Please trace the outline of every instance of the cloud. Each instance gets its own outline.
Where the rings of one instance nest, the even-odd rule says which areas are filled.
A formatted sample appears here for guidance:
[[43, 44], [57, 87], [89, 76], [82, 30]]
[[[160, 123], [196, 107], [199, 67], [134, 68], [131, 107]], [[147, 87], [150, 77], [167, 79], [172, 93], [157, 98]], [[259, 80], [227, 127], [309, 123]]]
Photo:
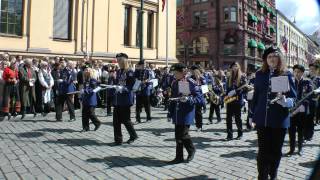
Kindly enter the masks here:
[[319, 28], [320, 22], [320, 17], [319, 6], [316, 0], [276, 0], [276, 5], [278, 10], [279, 9], [288, 19], [293, 20], [294, 16], [296, 20], [296, 25], [304, 32], [307, 34], [311, 34]]

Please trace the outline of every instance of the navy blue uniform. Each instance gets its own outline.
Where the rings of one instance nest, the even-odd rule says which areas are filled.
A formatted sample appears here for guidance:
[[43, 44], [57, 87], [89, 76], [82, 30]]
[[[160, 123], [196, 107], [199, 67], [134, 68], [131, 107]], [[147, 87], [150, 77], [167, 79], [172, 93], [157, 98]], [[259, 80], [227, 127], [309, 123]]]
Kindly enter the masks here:
[[215, 112], [217, 117], [217, 121], [218, 123], [221, 122], [220, 107], [222, 101], [221, 97], [223, 92], [224, 92], [223, 84], [221, 81], [221, 84], [216, 84], [212, 85], [212, 89], [213, 93], [214, 93], [218, 96], [220, 101], [219, 100], [218, 104], [214, 104], [214, 103], [210, 101], [210, 105], [209, 118], [209, 122], [212, 123], [213, 116], [214, 110]]
[[234, 90], [238, 99], [234, 101], [227, 104], [227, 110], [226, 108], [227, 117], [226, 115], [227, 135], [227, 139], [232, 139], [233, 137], [232, 121], [232, 117], [235, 116], [235, 120], [238, 131], [238, 138], [241, 138], [243, 133], [242, 130], [241, 110], [241, 108], [243, 104], [243, 100], [245, 92], [244, 88], [243, 88], [239, 90], [237, 89], [239, 88], [247, 83], [246, 77], [245, 76], [241, 76], [239, 85], [237, 85], [235, 81], [230, 86], [228, 80], [226, 83], [226, 94], [230, 93], [229, 92]]
[[[106, 105], [107, 109], [107, 112], [108, 116], [112, 114], [111, 109], [112, 104], [114, 95], [115, 93], [115, 89], [109, 88], [111, 89], [107, 89], [107, 97], [106, 101], [107, 107]], [[114, 85], [116, 82], [116, 78], [114, 74], [112, 74], [116, 72], [109, 72], [109, 76], [107, 80], [107, 85]]]
[[254, 94], [252, 102], [253, 117], [253, 121], [256, 125], [258, 137], [258, 147], [259, 149], [257, 159], [257, 164], [259, 175], [259, 179], [268, 179], [268, 174], [272, 178], [277, 178], [277, 170], [279, 166], [282, 154], [282, 148], [285, 136], [286, 130], [290, 124], [289, 112], [289, 108], [293, 106], [294, 99], [296, 98], [295, 86], [290, 72], [286, 72], [282, 75], [287, 77], [289, 81], [289, 92], [285, 93], [285, 96], [288, 98], [285, 107], [277, 103], [271, 104], [270, 101], [275, 98], [277, 94], [271, 92], [271, 77], [275, 77], [279, 76], [278, 73], [273, 73], [269, 70], [266, 72], [260, 71], [256, 72], [256, 77], [254, 85]]
[[[203, 93], [201, 92], [201, 102], [203, 103], [199, 104], [196, 104], [195, 109], [195, 116], [196, 126], [198, 129], [202, 129], [203, 122], [202, 109], [206, 109], [206, 103]], [[206, 85], [207, 84], [206, 79], [204, 76], [201, 76], [199, 80], [195, 80], [197, 79], [193, 76], [190, 77], [196, 82], [196, 84], [200, 90], [201, 91], [201, 87], [202, 85]]]
[[77, 80], [76, 73], [70, 69], [66, 68], [64, 68], [64, 69], [60, 71], [60, 80], [61, 80], [58, 84], [58, 98], [56, 116], [56, 117], [59, 122], [62, 118], [62, 113], [65, 101], [67, 104], [70, 116], [70, 120], [75, 120], [75, 116], [73, 100], [73, 95], [69, 95], [66, 93], [71, 93], [76, 91], [76, 87], [74, 83], [74, 81], [76, 81]]
[[83, 89], [83, 93], [81, 94], [82, 104], [82, 124], [84, 132], [89, 130], [89, 119], [91, 119], [91, 120], [96, 127], [96, 129], [100, 126], [101, 122], [98, 119], [95, 114], [95, 108], [97, 105], [97, 94], [94, 90], [97, 86], [97, 80], [93, 79], [88, 79], [90, 80], [85, 81], [83, 85], [84, 85]]
[[174, 77], [172, 74], [167, 73], [163, 76], [162, 80], [161, 87], [164, 91], [163, 90], [164, 100], [164, 106], [165, 106], [164, 110], [166, 111], [168, 107], [168, 100], [170, 96], [171, 90], [171, 85], [175, 78]]
[[[308, 123], [307, 120], [307, 116], [310, 112], [310, 106], [309, 106], [312, 99], [312, 97], [310, 97], [302, 103], [302, 104], [304, 108], [304, 112], [299, 112], [291, 117], [290, 122], [289, 134], [290, 144], [290, 152], [288, 153], [293, 153], [295, 149], [296, 141], [296, 134], [298, 131], [298, 148], [300, 153], [302, 150], [303, 139], [305, 131], [305, 128]], [[312, 86], [310, 80], [306, 79], [301, 79], [300, 81], [296, 80], [295, 81], [295, 82], [297, 97], [296, 101], [300, 101], [306, 94], [312, 91]]]
[[152, 79], [151, 75], [151, 71], [147, 69], [137, 69], [135, 72], [135, 78], [141, 81], [142, 82], [139, 89], [136, 93], [136, 120], [139, 124], [141, 122], [140, 115], [143, 106], [145, 110], [147, 117], [147, 121], [150, 121], [151, 119], [150, 102], [150, 98], [151, 92], [153, 87], [152, 82], [148, 82]]
[[[192, 79], [182, 79], [189, 82], [190, 94], [186, 102], [171, 101], [169, 107], [169, 118], [172, 118], [173, 122], [175, 125], [176, 152], [176, 160], [181, 161], [183, 160], [183, 147], [185, 147], [189, 155], [194, 154], [195, 148], [190, 137], [189, 132], [190, 125], [194, 124], [195, 112], [195, 104], [202, 104], [201, 92], [199, 88], [196, 84]], [[172, 98], [175, 98], [183, 96], [179, 93], [178, 80], [172, 83]]]
[[135, 82], [134, 72], [131, 70], [127, 70], [121, 69], [117, 71], [117, 73], [115, 83], [115, 85], [119, 85], [123, 88], [120, 90], [116, 90], [114, 94], [113, 103], [114, 108], [113, 119], [114, 133], [114, 137], [116, 144], [121, 144], [123, 140], [121, 128], [121, 127], [122, 122], [125, 126], [130, 136], [130, 140], [134, 140], [134, 139], [138, 138], [131, 121], [130, 116], [131, 113], [130, 108], [134, 103], [134, 94], [132, 90], [133, 87]]

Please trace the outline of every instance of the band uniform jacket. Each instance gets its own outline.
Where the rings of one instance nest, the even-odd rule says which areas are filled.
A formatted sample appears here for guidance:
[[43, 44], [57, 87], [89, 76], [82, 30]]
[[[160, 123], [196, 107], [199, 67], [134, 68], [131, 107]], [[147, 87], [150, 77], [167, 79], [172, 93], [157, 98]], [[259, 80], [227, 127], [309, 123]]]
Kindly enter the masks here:
[[[247, 83], [247, 79], [245, 75], [242, 75], [240, 79], [240, 82], [238, 86], [234, 81], [230, 87], [229, 83], [229, 79], [227, 79], [226, 84], [226, 93], [227, 95], [230, 91], [234, 90], [236, 91], [236, 95], [238, 98], [238, 99], [230, 103], [240, 103], [242, 106], [244, 102], [243, 100], [246, 92], [245, 89], [246, 88], [243, 88], [239, 90], [237, 89], [239, 88]], [[231, 78], [230, 76], [229, 78]]]
[[[202, 98], [201, 97], [202, 95], [200, 89], [196, 84], [195, 81], [190, 78], [187, 79], [183, 79], [189, 82], [190, 93], [188, 100], [184, 102], [171, 101], [169, 105], [169, 112], [168, 117], [172, 119], [173, 123], [179, 125], [190, 125], [194, 124], [195, 112], [195, 105], [198, 104], [202, 104], [204, 103]], [[177, 80], [172, 83], [172, 98], [176, 98], [182, 96], [179, 92], [178, 82]]]
[[81, 95], [82, 102], [83, 106], [88, 107], [88, 106], [92, 107], [96, 107], [97, 105], [97, 95], [95, 91], [94, 93], [94, 89], [97, 87], [97, 83], [98, 83], [96, 79], [88, 79], [90, 80], [86, 80], [83, 85], [83, 93]]
[[[271, 93], [271, 78], [279, 76], [274, 73], [270, 73], [270, 70], [263, 72], [260, 70], [256, 72], [254, 87], [254, 93], [252, 103], [253, 121], [256, 125], [258, 127], [284, 128], [288, 128], [290, 126], [289, 107], [284, 107], [277, 103], [270, 104], [270, 101], [276, 97], [278, 93]], [[295, 87], [292, 74], [288, 71], [282, 75], [288, 77], [289, 85], [289, 92], [285, 93], [286, 98], [290, 98], [294, 101], [296, 97]]]
[[123, 87], [121, 91], [115, 91], [115, 95], [113, 99], [113, 106], [132, 106], [134, 103], [134, 94], [132, 90], [133, 87], [135, 82], [135, 79], [133, 70], [129, 69], [128, 70], [120, 69], [119, 71], [118, 69], [116, 76], [115, 85], [118, 85]]
[[[150, 96], [152, 92], [153, 86], [152, 82], [149, 81], [153, 78], [152, 77], [151, 70], [145, 69], [137, 69], [134, 73], [135, 78], [141, 81], [140, 90], [136, 92], [136, 95], [141, 96]], [[143, 81], [146, 81], [145, 84]]]
[[[298, 82], [295, 78], [295, 82], [296, 92], [297, 96], [296, 101], [300, 101], [304, 96], [312, 91], [312, 84], [310, 80], [305, 78], [303, 78], [299, 81]], [[302, 105], [303, 105], [305, 109], [305, 113], [308, 114], [309, 114], [310, 110], [310, 104], [312, 100], [312, 99], [311, 95], [309, 99], [308, 97], [305, 101], [303, 101]]]

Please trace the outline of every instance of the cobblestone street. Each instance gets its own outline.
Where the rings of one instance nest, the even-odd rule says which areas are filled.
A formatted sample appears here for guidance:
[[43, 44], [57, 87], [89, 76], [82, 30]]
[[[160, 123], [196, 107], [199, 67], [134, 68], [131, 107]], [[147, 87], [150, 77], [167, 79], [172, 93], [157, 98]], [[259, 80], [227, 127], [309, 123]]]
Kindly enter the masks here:
[[[125, 144], [121, 146], [112, 146], [113, 140], [112, 117], [106, 117], [101, 109], [96, 110], [103, 124], [98, 131], [92, 131], [85, 133], [81, 133], [81, 121], [80, 112], [77, 111], [77, 122], [54, 122], [54, 112], [44, 118], [38, 115], [34, 120], [30, 114], [22, 122], [19, 115], [15, 120], [0, 122], [0, 179], [37, 179], [41, 180], [50, 179], [114, 179], [118, 180], [123, 179], [249, 179], [256, 179], [257, 173], [256, 167], [257, 141], [255, 132], [246, 132], [242, 140], [235, 140], [228, 142], [222, 141], [226, 137], [225, 128], [225, 121], [219, 124], [204, 125], [204, 132], [196, 132], [193, 126], [191, 134], [197, 149], [195, 159], [188, 164], [168, 165], [164, 162], [174, 159], [175, 153], [174, 127], [166, 118], [166, 112], [153, 108], [153, 122], [134, 125], [140, 138], [132, 144]], [[304, 145], [304, 156], [283, 157], [279, 170], [279, 179], [306, 179], [310, 173], [319, 153], [320, 132], [319, 125], [315, 131], [315, 136], [312, 141]], [[283, 153], [288, 152], [288, 136], [287, 134]], [[124, 141], [129, 138], [123, 125]], [[69, 115], [65, 113], [64, 120], [68, 120]], [[204, 123], [208, 122], [206, 113]], [[131, 121], [135, 121], [133, 112]]]

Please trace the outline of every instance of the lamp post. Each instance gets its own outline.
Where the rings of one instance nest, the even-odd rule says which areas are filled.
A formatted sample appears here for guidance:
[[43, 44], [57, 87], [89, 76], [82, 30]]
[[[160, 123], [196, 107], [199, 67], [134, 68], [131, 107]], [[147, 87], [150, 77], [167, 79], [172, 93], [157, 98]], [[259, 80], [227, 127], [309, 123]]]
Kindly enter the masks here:
[[140, 29], [140, 34], [139, 32], [140, 39], [139, 37], [140, 41], [140, 61], [143, 61], [143, 21], [144, 23], [143, 18], [143, 12], [144, 4], [144, 0], [141, 0], [140, 14], [139, 15], [140, 27], [139, 27]]

